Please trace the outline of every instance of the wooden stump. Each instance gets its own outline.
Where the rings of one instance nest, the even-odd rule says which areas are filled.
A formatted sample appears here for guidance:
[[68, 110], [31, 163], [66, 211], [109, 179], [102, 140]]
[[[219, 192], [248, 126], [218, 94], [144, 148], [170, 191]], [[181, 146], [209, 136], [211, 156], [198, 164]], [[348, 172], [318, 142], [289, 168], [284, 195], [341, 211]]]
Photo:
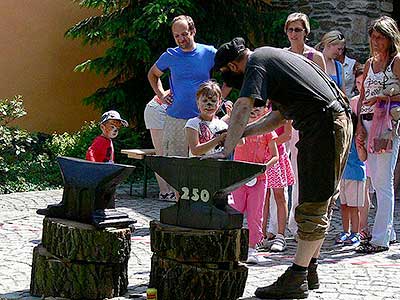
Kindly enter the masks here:
[[150, 286], [157, 288], [158, 299], [169, 300], [178, 300], [182, 299], [201, 300], [216, 300], [229, 299], [233, 300], [242, 296], [243, 294], [248, 273], [246, 266], [237, 265], [230, 269], [215, 269], [207, 268], [196, 265], [186, 264], [169, 259], [160, 257], [155, 253], [152, 258], [150, 281]]
[[127, 290], [128, 281], [127, 270], [127, 261], [124, 263], [113, 264], [80, 262], [73, 262], [59, 258], [51, 254], [41, 245], [34, 247], [30, 292], [33, 296], [47, 296], [62, 297], [74, 299], [101, 299], [115, 297], [123, 295]]
[[30, 293], [36, 296], [46, 296], [63, 297], [73, 299], [101, 299], [121, 296], [127, 291], [128, 281], [127, 268], [130, 251], [131, 230], [127, 228], [112, 228], [98, 229], [91, 225], [64, 219], [60, 219], [45, 217], [43, 223], [42, 244], [34, 248], [33, 254]]
[[248, 244], [248, 229], [214, 230], [206, 230], [181, 227], [166, 224], [151, 220], [150, 224], [151, 246], [151, 250], [161, 257], [188, 263], [192, 262], [211, 263], [225, 263], [243, 261], [247, 260]]
[[128, 228], [114, 228], [110, 227], [100, 230], [91, 225], [64, 219], [60, 219], [45, 217], [43, 221], [42, 242], [47, 251], [56, 256], [71, 261], [78, 261], [108, 263], [120, 263], [125, 262], [129, 259], [131, 247], [131, 230]]
[[247, 259], [248, 245], [248, 230], [243, 228], [224, 230], [186, 228], [162, 223], [155, 221], [150, 221], [151, 248], [154, 253], [152, 259], [150, 279], [150, 286], [156, 288], [159, 298], [165, 300], [194, 299], [198, 300], [221, 299], [237, 299], [243, 294], [248, 273], [247, 267], [238, 264], [238, 261]]

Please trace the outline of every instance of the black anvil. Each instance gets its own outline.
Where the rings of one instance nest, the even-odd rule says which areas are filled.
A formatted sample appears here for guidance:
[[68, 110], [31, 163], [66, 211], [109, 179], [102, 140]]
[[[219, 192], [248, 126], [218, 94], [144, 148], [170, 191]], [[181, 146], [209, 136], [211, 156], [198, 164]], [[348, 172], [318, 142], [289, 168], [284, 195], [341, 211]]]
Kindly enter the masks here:
[[227, 197], [229, 193], [265, 171], [266, 169], [265, 165], [235, 161], [210, 159], [202, 160], [198, 158], [168, 157], [158, 156], [146, 156], [145, 161], [154, 171], [180, 193], [180, 199], [175, 205], [160, 210], [160, 222], [168, 224], [201, 229], [236, 229], [242, 227], [243, 219], [243, 215], [229, 206]]
[[125, 227], [137, 221], [129, 218], [127, 214], [119, 212], [115, 209], [115, 191], [118, 184], [119, 184], [132, 173], [135, 167], [127, 165], [91, 162], [80, 159], [64, 157], [57, 157], [64, 183], [64, 188], [62, 200], [59, 204], [51, 205], [44, 209], [38, 209], [37, 213], [45, 216], [73, 220], [94, 225], [99, 228], [109, 227]]

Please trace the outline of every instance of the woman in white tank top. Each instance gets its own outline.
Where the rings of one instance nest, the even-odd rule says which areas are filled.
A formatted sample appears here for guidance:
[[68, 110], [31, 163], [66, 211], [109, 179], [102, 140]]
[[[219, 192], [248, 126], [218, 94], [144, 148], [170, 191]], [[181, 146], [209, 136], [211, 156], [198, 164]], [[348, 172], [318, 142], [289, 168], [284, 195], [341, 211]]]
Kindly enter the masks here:
[[[394, 84], [399, 84], [400, 72], [400, 34], [395, 21], [391, 17], [384, 16], [374, 21], [369, 28], [370, 49], [373, 56], [365, 63], [363, 86], [360, 95], [360, 120], [356, 137], [357, 147], [365, 147], [367, 137], [371, 127], [375, 104], [379, 101], [388, 101], [389, 96], [383, 92], [386, 86]], [[399, 147], [399, 137], [395, 136], [393, 140], [393, 151], [380, 154], [372, 153], [368, 153], [367, 162], [374, 188], [375, 186], [378, 205], [373, 228], [371, 241], [358, 247], [355, 251], [365, 253], [374, 253], [388, 250], [391, 241], [396, 240], [396, 236], [393, 226], [394, 204], [394, 190], [393, 183], [394, 171], [397, 159]], [[400, 95], [392, 95], [389, 100], [400, 103]]]

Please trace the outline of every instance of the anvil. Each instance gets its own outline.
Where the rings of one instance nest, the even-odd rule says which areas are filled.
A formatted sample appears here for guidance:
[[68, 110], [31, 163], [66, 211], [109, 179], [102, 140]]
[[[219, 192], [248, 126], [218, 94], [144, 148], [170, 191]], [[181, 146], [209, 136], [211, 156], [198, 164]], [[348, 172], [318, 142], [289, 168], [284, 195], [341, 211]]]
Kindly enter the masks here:
[[61, 170], [64, 186], [62, 201], [59, 204], [51, 205], [44, 209], [38, 209], [36, 213], [46, 216], [73, 220], [94, 225], [99, 228], [108, 227], [125, 227], [137, 221], [129, 218], [127, 214], [119, 212], [115, 209], [115, 191], [118, 184], [120, 183], [132, 173], [135, 167], [128, 165], [92, 162], [76, 158], [62, 157], [57, 158]]
[[180, 198], [176, 205], [160, 210], [160, 222], [168, 224], [201, 229], [236, 229], [242, 227], [243, 219], [243, 215], [228, 205], [228, 196], [229, 193], [257, 176], [265, 172], [266, 168], [265, 164], [258, 164], [227, 160], [206, 159], [202, 160], [197, 157], [190, 158], [178, 157], [146, 156], [145, 161], [151, 169], [164, 179], [169, 184], [180, 193]]

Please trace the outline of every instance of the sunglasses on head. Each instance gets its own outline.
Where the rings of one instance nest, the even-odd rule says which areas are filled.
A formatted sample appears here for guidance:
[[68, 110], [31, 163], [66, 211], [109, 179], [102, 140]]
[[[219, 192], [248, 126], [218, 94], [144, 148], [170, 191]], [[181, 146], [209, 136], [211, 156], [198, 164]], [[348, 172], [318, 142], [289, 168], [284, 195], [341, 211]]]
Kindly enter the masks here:
[[344, 40], [344, 35], [340, 33], [340, 34], [337, 35], [337, 39], [340, 40]]
[[302, 32], [306, 29], [300, 28], [288, 28], [287, 31], [289, 33], [295, 32], [296, 33]]

